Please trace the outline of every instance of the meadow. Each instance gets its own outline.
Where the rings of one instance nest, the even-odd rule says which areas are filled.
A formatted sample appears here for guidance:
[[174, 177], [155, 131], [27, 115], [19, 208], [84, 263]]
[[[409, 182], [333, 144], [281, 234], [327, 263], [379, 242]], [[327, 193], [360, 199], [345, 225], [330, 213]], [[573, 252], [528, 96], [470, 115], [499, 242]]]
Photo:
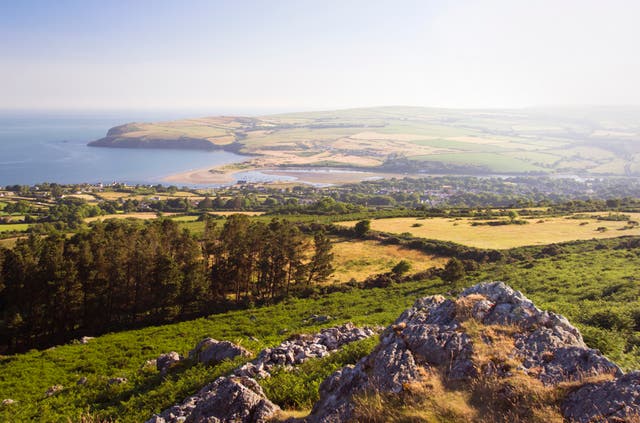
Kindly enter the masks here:
[[[410, 233], [412, 236], [453, 242], [479, 248], [502, 249], [532, 245], [544, 245], [575, 240], [600, 239], [631, 235], [640, 235], [640, 227], [629, 225], [627, 221], [618, 221], [598, 220], [595, 216], [606, 216], [602, 213], [590, 213], [578, 216], [573, 215], [548, 217], [539, 217], [525, 220], [526, 224], [508, 224], [495, 226], [484, 224], [489, 221], [472, 218], [418, 218], [412, 217], [375, 219], [371, 221], [371, 229], [378, 231], [396, 234]], [[352, 228], [356, 221], [336, 222], [336, 224]], [[626, 213], [633, 220], [640, 218], [639, 213]]]
[[374, 241], [347, 240], [333, 237], [332, 242], [335, 272], [328, 282], [343, 283], [352, 280], [363, 281], [370, 275], [389, 272], [399, 261], [404, 260], [410, 263], [411, 267], [410, 272], [415, 273], [434, 267], [443, 268], [448, 258], [428, 255], [418, 251], [403, 248], [397, 245], [384, 245]]

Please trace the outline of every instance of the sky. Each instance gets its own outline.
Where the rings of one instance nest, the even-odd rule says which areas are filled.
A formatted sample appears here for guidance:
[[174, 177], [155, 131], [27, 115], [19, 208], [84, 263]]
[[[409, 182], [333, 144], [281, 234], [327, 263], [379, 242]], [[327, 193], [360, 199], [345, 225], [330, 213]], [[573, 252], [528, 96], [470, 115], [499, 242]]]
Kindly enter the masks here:
[[186, 0], [182, 1], [160, 0], [0, 0], [0, 109], [108, 110], [129, 109], [205, 110], [218, 112], [253, 111], [290, 111], [390, 105], [404, 105], [467, 108], [584, 105], [640, 105], [640, 1], [632, 0], [392, 0], [321, 0]]

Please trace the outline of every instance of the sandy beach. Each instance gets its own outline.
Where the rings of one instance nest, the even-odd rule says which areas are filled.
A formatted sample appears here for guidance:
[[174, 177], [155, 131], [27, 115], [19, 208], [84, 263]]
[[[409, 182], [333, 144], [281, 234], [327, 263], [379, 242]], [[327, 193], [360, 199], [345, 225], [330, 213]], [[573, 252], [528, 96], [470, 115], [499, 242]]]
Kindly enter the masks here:
[[[402, 176], [397, 174], [368, 171], [362, 171], [334, 168], [288, 168], [258, 167], [251, 167], [242, 169], [232, 168], [212, 169], [208, 168], [188, 171], [167, 176], [163, 180], [164, 182], [190, 184], [229, 184], [236, 180], [236, 176], [244, 172], [253, 171], [276, 177], [271, 183], [287, 182], [291, 182], [290, 177], [296, 178], [296, 182], [315, 184], [339, 184], [354, 183], [366, 180], [397, 177]], [[284, 177], [279, 181], [278, 176]]]

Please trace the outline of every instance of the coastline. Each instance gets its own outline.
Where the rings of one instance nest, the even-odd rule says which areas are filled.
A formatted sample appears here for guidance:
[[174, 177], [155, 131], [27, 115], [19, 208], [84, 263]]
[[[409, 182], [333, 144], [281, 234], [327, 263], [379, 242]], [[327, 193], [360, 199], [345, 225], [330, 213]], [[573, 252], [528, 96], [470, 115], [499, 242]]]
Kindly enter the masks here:
[[284, 181], [291, 182], [290, 178], [295, 178], [294, 182], [310, 184], [343, 184], [360, 182], [365, 180], [400, 177], [405, 175], [382, 172], [333, 168], [298, 167], [287, 168], [252, 166], [241, 168], [225, 165], [224, 166], [203, 168], [172, 174], [162, 178], [163, 182], [190, 184], [231, 184], [238, 179], [237, 175], [247, 172], [259, 172], [266, 175], [286, 178], [282, 180], [275, 179], [267, 183], [279, 183]]

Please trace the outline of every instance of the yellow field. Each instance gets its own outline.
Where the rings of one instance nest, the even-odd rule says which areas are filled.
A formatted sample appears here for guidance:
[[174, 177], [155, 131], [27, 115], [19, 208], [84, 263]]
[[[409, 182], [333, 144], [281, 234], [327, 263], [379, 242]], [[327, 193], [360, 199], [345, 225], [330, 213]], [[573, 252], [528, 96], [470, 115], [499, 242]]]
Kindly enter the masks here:
[[105, 191], [107, 192], [100, 192], [95, 194], [106, 200], [116, 200], [120, 198], [128, 197], [132, 194], [129, 193], [119, 192]]
[[[109, 214], [105, 215], [86, 218], [84, 222], [93, 222], [99, 220], [114, 219], [120, 219], [133, 218], [146, 220], [147, 219], [153, 219], [157, 218], [157, 214], [154, 212], [137, 212], [135, 213], [131, 213]], [[162, 215], [168, 217], [177, 213], [163, 213]]]
[[443, 267], [448, 259], [425, 254], [417, 251], [404, 249], [396, 245], [383, 245], [374, 241], [359, 241], [336, 239], [333, 244], [333, 248], [335, 272], [329, 282], [347, 282], [353, 278], [358, 281], [363, 281], [366, 277], [374, 274], [388, 272], [401, 260], [408, 260], [412, 265], [410, 273], [415, 273], [433, 267]]
[[235, 214], [241, 214], [249, 216], [259, 216], [264, 214], [264, 212], [248, 211], [217, 211], [215, 212], [208, 212], [208, 214], [213, 215], [223, 216], [227, 216]]
[[16, 238], [12, 238], [0, 239], [0, 247], [9, 248], [13, 248], [20, 237], [14, 237]]
[[[628, 223], [623, 221], [603, 221], [592, 218], [578, 219], [569, 219], [565, 217], [550, 217], [546, 218], [528, 220], [529, 224], [521, 225], [487, 226], [470, 226], [474, 220], [466, 218], [456, 220], [448, 218], [398, 218], [380, 219], [371, 221], [371, 229], [379, 231], [398, 234], [409, 233], [418, 237], [450, 241], [465, 245], [481, 248], [502, 249], [531, 245], [540, 245], [575, 240], [598, 238], [611, 238], [626, 235], [640, 235], [640, 227], [629, 229], [623, 229]], [[635, 220], [640, 219], [640, 213], [625, 213]], [[352, 226], [357, 222], [339, 222], [345, 226]], [[607, 228], [599, 232], [598, 228]], [[416, 228], [412, 225], [423, 225]], [[588, 215], [597, 215], [597, 212]]]

